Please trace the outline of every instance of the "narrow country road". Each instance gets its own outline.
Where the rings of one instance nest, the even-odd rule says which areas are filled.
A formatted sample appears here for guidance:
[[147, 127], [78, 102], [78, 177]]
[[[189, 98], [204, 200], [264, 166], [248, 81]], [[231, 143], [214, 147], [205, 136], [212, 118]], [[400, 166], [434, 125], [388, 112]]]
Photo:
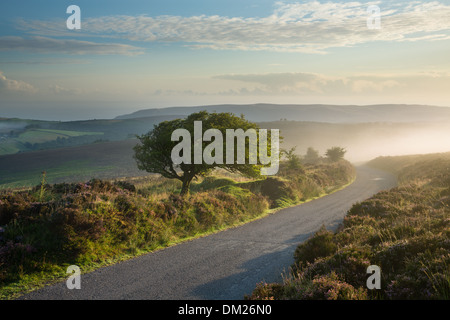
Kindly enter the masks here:
[[202, 238], [187, 242], [114, 265], [100, 269], [88, 274], [81, 274], [81, 289], [69, 290], [64, 282], [25, 295], [20, 299], [82, 299], [86, 300], [95, 299], [145, 299], [184, 300], [205, 299], [218, 300], [243, 299], [245, 294], [250, 294], [260, 281], [272, 282], [281, 280], [281, 274], [289, 268], [293, 261], [293, 254], [297, 245], [304, 241], [323, 225], [334, 230], [354, 203], [368, 198], [380, 190], [388, 189], [396, 185], [396, 179], [387, 173], [363, 166], [357, 168], [358, 175], [356, 181], [348, 187], [331, 195], [294, 207], [281, 210], [277, 213], [245, 225]]

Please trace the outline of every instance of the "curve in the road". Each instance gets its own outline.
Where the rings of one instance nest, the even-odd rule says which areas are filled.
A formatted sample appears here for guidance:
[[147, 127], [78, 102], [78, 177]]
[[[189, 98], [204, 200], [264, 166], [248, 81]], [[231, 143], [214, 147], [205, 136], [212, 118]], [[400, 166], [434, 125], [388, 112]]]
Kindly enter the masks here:
[[25, 295], [20, 299], [140, 299], [188, 300], [195, 299], [206, 299], [215, 300], [242, 299], [245, 294], [250, 294], [260, 281], [273, 282], [281, 280], [281, 275], [293, 263], [293, 254], [297, 245], [304, 241], [323, 225], [334, 230], [354, 203], [368, 198], [379, 191], [391, 188], [396, 185], [396, 178], [385, 172], [363, 166], [357, 168], [357, 178], [354, 183], [342, 190], [316, 200], [297, 206], [281, 210], [274, 214], [247, 224], [202, 238], [182, 243], [175, 246], [81, 275], [81, 289], [68, 290], [65, 282], [50, 286]]

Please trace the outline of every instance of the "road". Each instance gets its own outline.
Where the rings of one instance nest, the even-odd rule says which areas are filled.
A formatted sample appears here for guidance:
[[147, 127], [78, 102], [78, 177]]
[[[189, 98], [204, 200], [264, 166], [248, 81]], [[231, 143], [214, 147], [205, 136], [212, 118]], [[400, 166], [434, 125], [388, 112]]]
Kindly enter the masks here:
[[245, 294], [250, 294], [257, 284], [262, 281], [269, 282], [281, 281], [282, 273], [287, 270], [293, 261], [293, 254], [297, 245], [307, 239], [324, 224], [329, 229], [335, 230], [353, 203], [367, 199], [378, 191], [388, 189], [396, 185], [396, 179], [387, 173], [366, 167], [357, 167], [357, 180], [347, 188], [319, 199], [297, 206], [284, 209], [272, 215], [238, 227], [151, 253], [85, 274], [81, 274], [81, 289], [69, 290], [64, 282], [41, 289], [24, 296], [20, 299], [59, 300], [71, 299], [94, 300], [110, 299], [115, 300], [198, 300], [202, 299], [219, 300], [243, 299]]

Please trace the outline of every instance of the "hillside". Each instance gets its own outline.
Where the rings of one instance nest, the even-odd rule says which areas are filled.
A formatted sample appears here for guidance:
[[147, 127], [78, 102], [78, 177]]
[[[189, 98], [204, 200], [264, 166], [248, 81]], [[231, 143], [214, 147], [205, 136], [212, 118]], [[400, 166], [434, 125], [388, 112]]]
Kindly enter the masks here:
[[[57, 123], [53, 126], [64, 132], [85, 133], [95, 129], [97, 123], [102, 122], [104, 126], [97, 129], [105, 131], [102, 135], [83, 135], [77, 139], [89, 139], [86, 144], [73, 146], [61, 144], [60, 148], [53, 148], [0, 156], [0, 188], [9, 187], [32, 186], [39, 183], [42, 171], [46, 171], [49, 182], [74, 182], [89, 178], [115, 178], [145, 175], [146, 173], [138, 170], [133, 155], [133, 147], [137, 142], [136, 138], [116, 141], [103, 141], [113, 129], [125, 137], [148, 130], [153, 127], [151, 123], [164, 118], [143, 118], [141, 122], [133, 120], [102, 120], [81, 122]], [[347, 149], [346, 159], [353, 162], [366, 161], [381, 155], [397, 155], [424, 152], [441, 152], [450, 150], [450, 140], [441, 138], [450, 136], [450, 127], [449, 123], [357, 123], [351, 124], [339, 123], [323, 123], [291, 121], [259, 122], [261, 128], [278, 128], [283, 138], [282, 148], [289, 149], [295, 146], [297, 154], [304, 155], [308, 147], [316, 148], [322, 156], [329, 147], [341, 146]], [[28, 131], [38, 130], [32, 128]], [[51, 136], [47, 131], [47, 137]]]
[[[421, 299], [446, 300], [450, 299], [450, 244], [448, 240], [450, 236], [450, 153], [396, 157], [381, 157], [370, 162], [371, 166], [387, 169], [398, 176], [399, 187], [381, 192], [362, 202], [354, 204], [347, 214], [339, 230], [334, 233], [322, 228], [306, 242], [298, 246], [294, 256], [295, 260], [292, 274], [285, 276], [285, 283], [259, 284], [249, 299], [350, 300], [380, 299], [385, 300]], [[369, 290], [365, 284], [369, 275], [365, 272], [370, 265], [378, 265], [381, 271], [381, 289]]]
[[[283, 139], [282, 148], [289, 149], [295, 147], [298, 154], [303, 155], [310, 146], [323, 155], [329, 147], [340, 146], [347, 150], [346, 159], [353, 162], [363, 162], [379, 156], [442, 152], [450, 150], [450, 140], [443, 137], [450, 137], [450, 108], [400, 105], [391, 106], [383, 105], [374, 106], [288, 105], [259, 104], [242, 106], [230, 105], [152, 109], [141, 111], [114, 119], [107, 119], [80, 121], [42, 121], [18, 119], [0, 119], [0, 188], [11, 187], [31, 186], [39, 183], [42, 171], [46, 171], [49, 182], [54, 183], [63, 181], [76, 182], [90, 177], [101, 178], [114, 178], [145, 175], [137, 169], [132, 148], [135, 143], [134, 136], [148, 132], [154, 125], [163, 121], [183, 117], [193, 111], [206, 109], [242, 113], [250, 119], [262, 120], [257, 124], [262, 128], [279, 129]], [[320, 119], [321, 122], [307, 121], [296, 121], [296, 119]]]
[[440, 152], [450, 149], [450, 140], [441, 138], [450, 135], [450, 108], [412, 105], [339, 106], [325, 105], [280, 105], [258, 104], [256, 105], [227, 105], [165, 108], [144, 110], [112, 119], [77, 121], [43, 121], [20, 119], [0, 119], [0, 156], [16, 153], [86, 145], [96, 142], [124, 140], [148, 132], [154, 125], [166, 120], [182, 118], [195, 111], [204, 110], [222, 112], [231, 112], [238, 115], [243, 114], [248, 120], [259, 123], [261, 127], [279, 129], [284, 137], [286, 149], [297, 145], [297, 150], [303, 152], [309, 147], [314, 147], [322, 153], [333, 144], [348, 148], [348, 158], [352, 161], [365, 161], [381, 155], [392, 155]]
[[48, 183], [69, 182], [76, 182], [95, 178], [108, 179], [148, 175], [148, 173], [138, 170], [133, 155], [133, 148], [137, 143], [137, 139], [129, 139], [124, 141], [102, 142], [87, 145], [21, 153], [10, 155], [0, 156], [0, 189], [5, 188], [30, 187], [39, 184], [42, 178], [42, 172], [46, 171], [47, 176], [46, 179]]
[[263, 122], [284, 119], [299, 121], [325, 122], [332, 123], [356, 123], [379, 122], [394, 122], [398, 123], [411, 122], [424, 122], [450, 120], [450, 108], [443, 107], [416, 105], [381, 105], [359, 106], [347, 105], [349, 106], [337, 105], [287, 105], [265, 104], [252, 104], [250, 105], [220, 105], [185, 107], [177, 107], [141, 110], [133, 113], [116, 117], [116, 119], [128, 119], [166, 115], [187, 115], [194, 112], [205, 110], [209, 112], [230, 112], [238, 115], [243, 114], [248, 121], [259, 122]]
[[21, 119], [0, 119], [0, 155], [3, 155], [40, 150], [46, 150], [67, 147], [85, 145], [101, 141], [118, 141], [127, 139], [133, 137], [137, 134], [143, 134], [152, 129], [154, 125], [166, 120], [171, 120], [183, 116], [172, 115], [167, 116], [158, 116], [135, 119], [118, 120], [104, 119], [100, 120], [72, 121], [63, 122], [57, 121], [41, 121]]
[[179, 193], [181, 185], [179, 181], [158, 177], [128, 180], [117, 182], [94, 179], [80, 183], [63, 183], [51, 185], [40, 184], [31, 190], [20, 191], [16, 190], [0, 191], [0, 299], [7, 298], [52, 279], [66, 277], [66, 267], [73, 264], [78, 265], [84, 272], [182, 241], [241, 224], [269, 214], [280, 208], [289, 206], [336, 191], [354, 180], [355, 170], [348, 161], [343, 160], [339, 162], [301, 167], [282, 162], [279, 175], [265, 179], [247, 179], [235, 174], [228, 174], [218, 171], [193, 185], [189, 196], [181, 197]]

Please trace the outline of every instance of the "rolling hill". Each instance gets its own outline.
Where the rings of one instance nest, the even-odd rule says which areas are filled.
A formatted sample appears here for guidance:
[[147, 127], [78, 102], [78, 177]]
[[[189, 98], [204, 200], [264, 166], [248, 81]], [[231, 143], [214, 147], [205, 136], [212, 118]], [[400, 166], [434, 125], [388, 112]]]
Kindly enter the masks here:
[[273, 120], [285, 119], [297, 121], [305, 121], [335, 123], [388, 122], [404, 123], [405, 122], [420, 122], [441, 121], [444, 119], [450, 120], [450, 108], [442, 107], [418, 105], [377, 105], [363, 106], [319, 105], [287, 105], [265, 104], [252, 104], [250, 105], [220, 105], [185, 107], [176, 107], [157, 109], [150, 109], [142, 110], [129, 114], [116, 117], [116, 119], [128, 119], [159, 116], [166, 115], [187, 115], [194, 112], [205, 110], [209, 112], [230, 112], [238, 115], [243, 114], [247, 120], [256, 122], [275, 121]]
[[52, 149], [66, 147], [85, 145], [101, 141], [119, 141], [134, 137], [137, 134], [143, 134], [152, 129], [154, 125], [163, 121], [183, 117], [182, 115], [159, 116], [120, 120], [112, 119], [61, 122], [59, 121], [41, 121], [18, 119], [0, 119], [0, 155], [5, 155], [31, 151]]
[[194, 107], [180, 107], [144, 110], [112, 119], [61, 122], [57, 121], [42, 121], [15, 119], [0, 119], [0, 188], [33, 185], [39, 184], [42, 171], [47, 171], [48, 182], [81, 181], [92, 177], [105, 178], [114, 178], [147, 174], [138, 170], [133, 157], [133, 146], [138, 143], [134, 136], [148, 132], [156, 124], [166, 120], [181, 118], [191, 113], [203, 110], [243, 114], [262, 128], [279, 129], [283, 140], [282, 148], [288, 149], [295, 146], [297, 154], [304, 155], [308, 147], [314, 147], [322, 156], [329, 147], [339, 146], [347, 149], [346, 159], [355, 162], [367, 161], [379, 156], [443, 152], [450, 150], [450, 108], [412, 105], [382, 105], [374, 106], [278, 105], [261, 104], [257, 105], [229, 105]]

